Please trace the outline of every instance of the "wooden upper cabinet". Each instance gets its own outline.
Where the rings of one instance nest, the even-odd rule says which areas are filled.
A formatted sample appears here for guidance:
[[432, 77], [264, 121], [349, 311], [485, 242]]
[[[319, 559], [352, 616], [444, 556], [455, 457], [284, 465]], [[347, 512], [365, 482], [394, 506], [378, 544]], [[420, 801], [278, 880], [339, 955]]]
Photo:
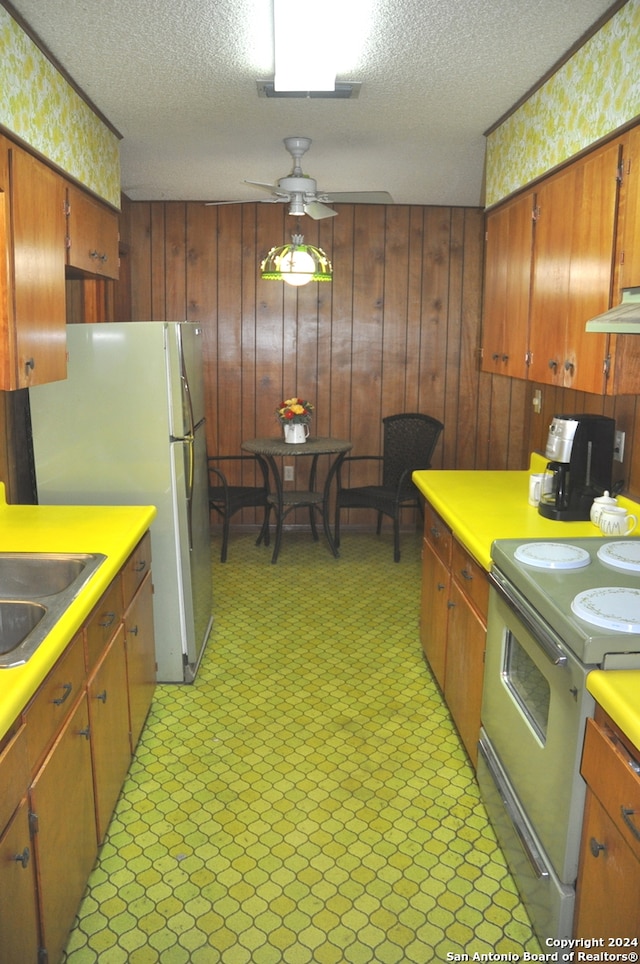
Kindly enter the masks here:
[[482, 340], [482, 367], [485, 371], [523, 378], [527, 376], [526, 360], [528, 345], [529, 305], [532, 256], [534, 193], [528, 192], [487, 214], [485, 240], [486, 245]]
[[605, 391], [605, 364], [608, 348], [606, 335], [585, 335], [585, 321], [609, 308], [614, 258], [621, 147], [620, 141], [616, 140], [592, 152], [540, 184], [537, 191], [530, 329], [531, 363], [528, 374], [532, 380], [599, 394]]
[[118, 280], [119, 275], [119, 223], [117, 213], [73, 184], [67, 185], [67, 262], [68, 266], [90, 274]]
[[618, 245], [613, 295], [613, 305], [617, 304], [621, 301], [623, 288], [640, 286], [640, 125], [629, 131], [623, 139], [622, 176], [620, 191]]
[[[5, 238], [5, 254], [8, 267], [8, 302], [0, 349], [1, 388], [5, 390], [21, 388], [66, 378], [65, 256], [64, 252], [65, 218], [64, 212], [65, 184], [61, 177], [33, 156], [3, 138], [0, 146], [3, 156], [0, 172], [8, 173], [9, 214], [7, 220], [7, 191], [3, 192], [4, 220], [10, 223], [9, 236]], [[4, 270], [5, 261], [3, 256], [0, 272]]]
[[[640, 286], [640, 126], [629, 131], [623, 140], [622, 179], [620, 190], [617, 245], [612, 302], [613, 306], [621, 302], [623, 288]], [[611, 359], [611, 374], [607, 390], [612, 394], [640, 394], [640, 339], [636, 334], [610, 335], [609, 348]]]
[[11, 275], [10, 264], [10, 192], [8, 158], [8, 150], [6, 142], [0, 135], [0, 388], [8, 387], [15, 364], [15, 340], [13, 332], [13, 301], [10, 295], [9, 283]]

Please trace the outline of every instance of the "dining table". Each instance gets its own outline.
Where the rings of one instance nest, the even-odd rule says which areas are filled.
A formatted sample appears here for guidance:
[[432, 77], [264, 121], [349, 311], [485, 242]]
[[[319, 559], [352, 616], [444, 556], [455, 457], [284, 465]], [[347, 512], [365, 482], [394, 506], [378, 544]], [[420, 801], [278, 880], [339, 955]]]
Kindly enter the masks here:
[[[281, 438], [271, 437], [257, 438], [244, 441], [241, 446], [243, 450], [264, 458], [268, 464], [273, 482], [273, 488], [268, 497], [276, 518], [276, 534], [271, 562], [276, 563], [280, 552], [284, 519], [297, 508], [308, 508], [311, 532], [315, 541], [319, 540], [315, 512], [319, 513], [322, 519], [324, 533], [334, 558], [340, 556], [331, 531], [329, 519], [329, 503], [331, 484], [346, 454], [352, 447], [352, 442], [340, 438], [308, 436], [304, 442], [288, 443]], [[279, 466], [279, 459], [306, 457], [311, 459], [309, 470], [307, 489], [285, 489]], [[324, 455], [332, 457], [324, 483], [319, 489], [317, 477], [318, 459]]]

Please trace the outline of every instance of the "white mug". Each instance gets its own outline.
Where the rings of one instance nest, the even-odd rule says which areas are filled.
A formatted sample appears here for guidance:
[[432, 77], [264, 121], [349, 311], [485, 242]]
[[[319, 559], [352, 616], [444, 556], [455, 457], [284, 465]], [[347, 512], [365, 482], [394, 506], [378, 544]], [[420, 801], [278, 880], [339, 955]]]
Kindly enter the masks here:
[[284, 424], [284, 440], [286, 443], [297, 444], [304, 443], [309, 435], [309, 429], [307, 424], [289, 423]]
[[530, 505], [537, 506], [543, 493], [543, 488], [545, 476], [545, 473], [533, 473], [529, 475], [529, 488], [528, 501]]
[[637, 526], [637, 517], [627, 511], [624, 507], [617, 506], [604, 507], [600, 516], [599, 527], [604, 536], [614, 535], [625, 536], [631, 534]]

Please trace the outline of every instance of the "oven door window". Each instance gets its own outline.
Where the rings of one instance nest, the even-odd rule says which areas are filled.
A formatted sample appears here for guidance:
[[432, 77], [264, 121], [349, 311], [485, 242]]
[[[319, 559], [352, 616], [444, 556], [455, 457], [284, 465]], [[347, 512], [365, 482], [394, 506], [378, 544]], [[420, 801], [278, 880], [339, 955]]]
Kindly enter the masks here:
[[544, 746], [546, 740], [550, 701], [550, 688], [546, 679], [510, 630], [507, 630], [505, 642], [503, 676], [506, 685], [526, 719]]

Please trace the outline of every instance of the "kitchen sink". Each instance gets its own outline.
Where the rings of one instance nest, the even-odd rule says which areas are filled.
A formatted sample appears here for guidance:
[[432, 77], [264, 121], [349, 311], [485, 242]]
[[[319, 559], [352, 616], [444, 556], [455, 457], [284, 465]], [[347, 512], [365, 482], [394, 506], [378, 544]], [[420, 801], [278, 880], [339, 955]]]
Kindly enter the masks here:
[[[104, 557], [93, 554], [45, 553], [0, 553], [0, 598], [29, 599], [42, 596], [55, 595], [67, 589], [98, 557], [100, 563]], [[98, 567], [92, 565], [89, 575]]]
[[43, 618], [48, 610], [41, 604], [32, 602], [9, 600], [0, 600], [0, 655], [4, 655], [13, 651], [34, 629]]
[[38, 648], [56, 623], [107, 556], [97, 553], [0, 553], [0, 668], [8, 668], [24, 664]]

